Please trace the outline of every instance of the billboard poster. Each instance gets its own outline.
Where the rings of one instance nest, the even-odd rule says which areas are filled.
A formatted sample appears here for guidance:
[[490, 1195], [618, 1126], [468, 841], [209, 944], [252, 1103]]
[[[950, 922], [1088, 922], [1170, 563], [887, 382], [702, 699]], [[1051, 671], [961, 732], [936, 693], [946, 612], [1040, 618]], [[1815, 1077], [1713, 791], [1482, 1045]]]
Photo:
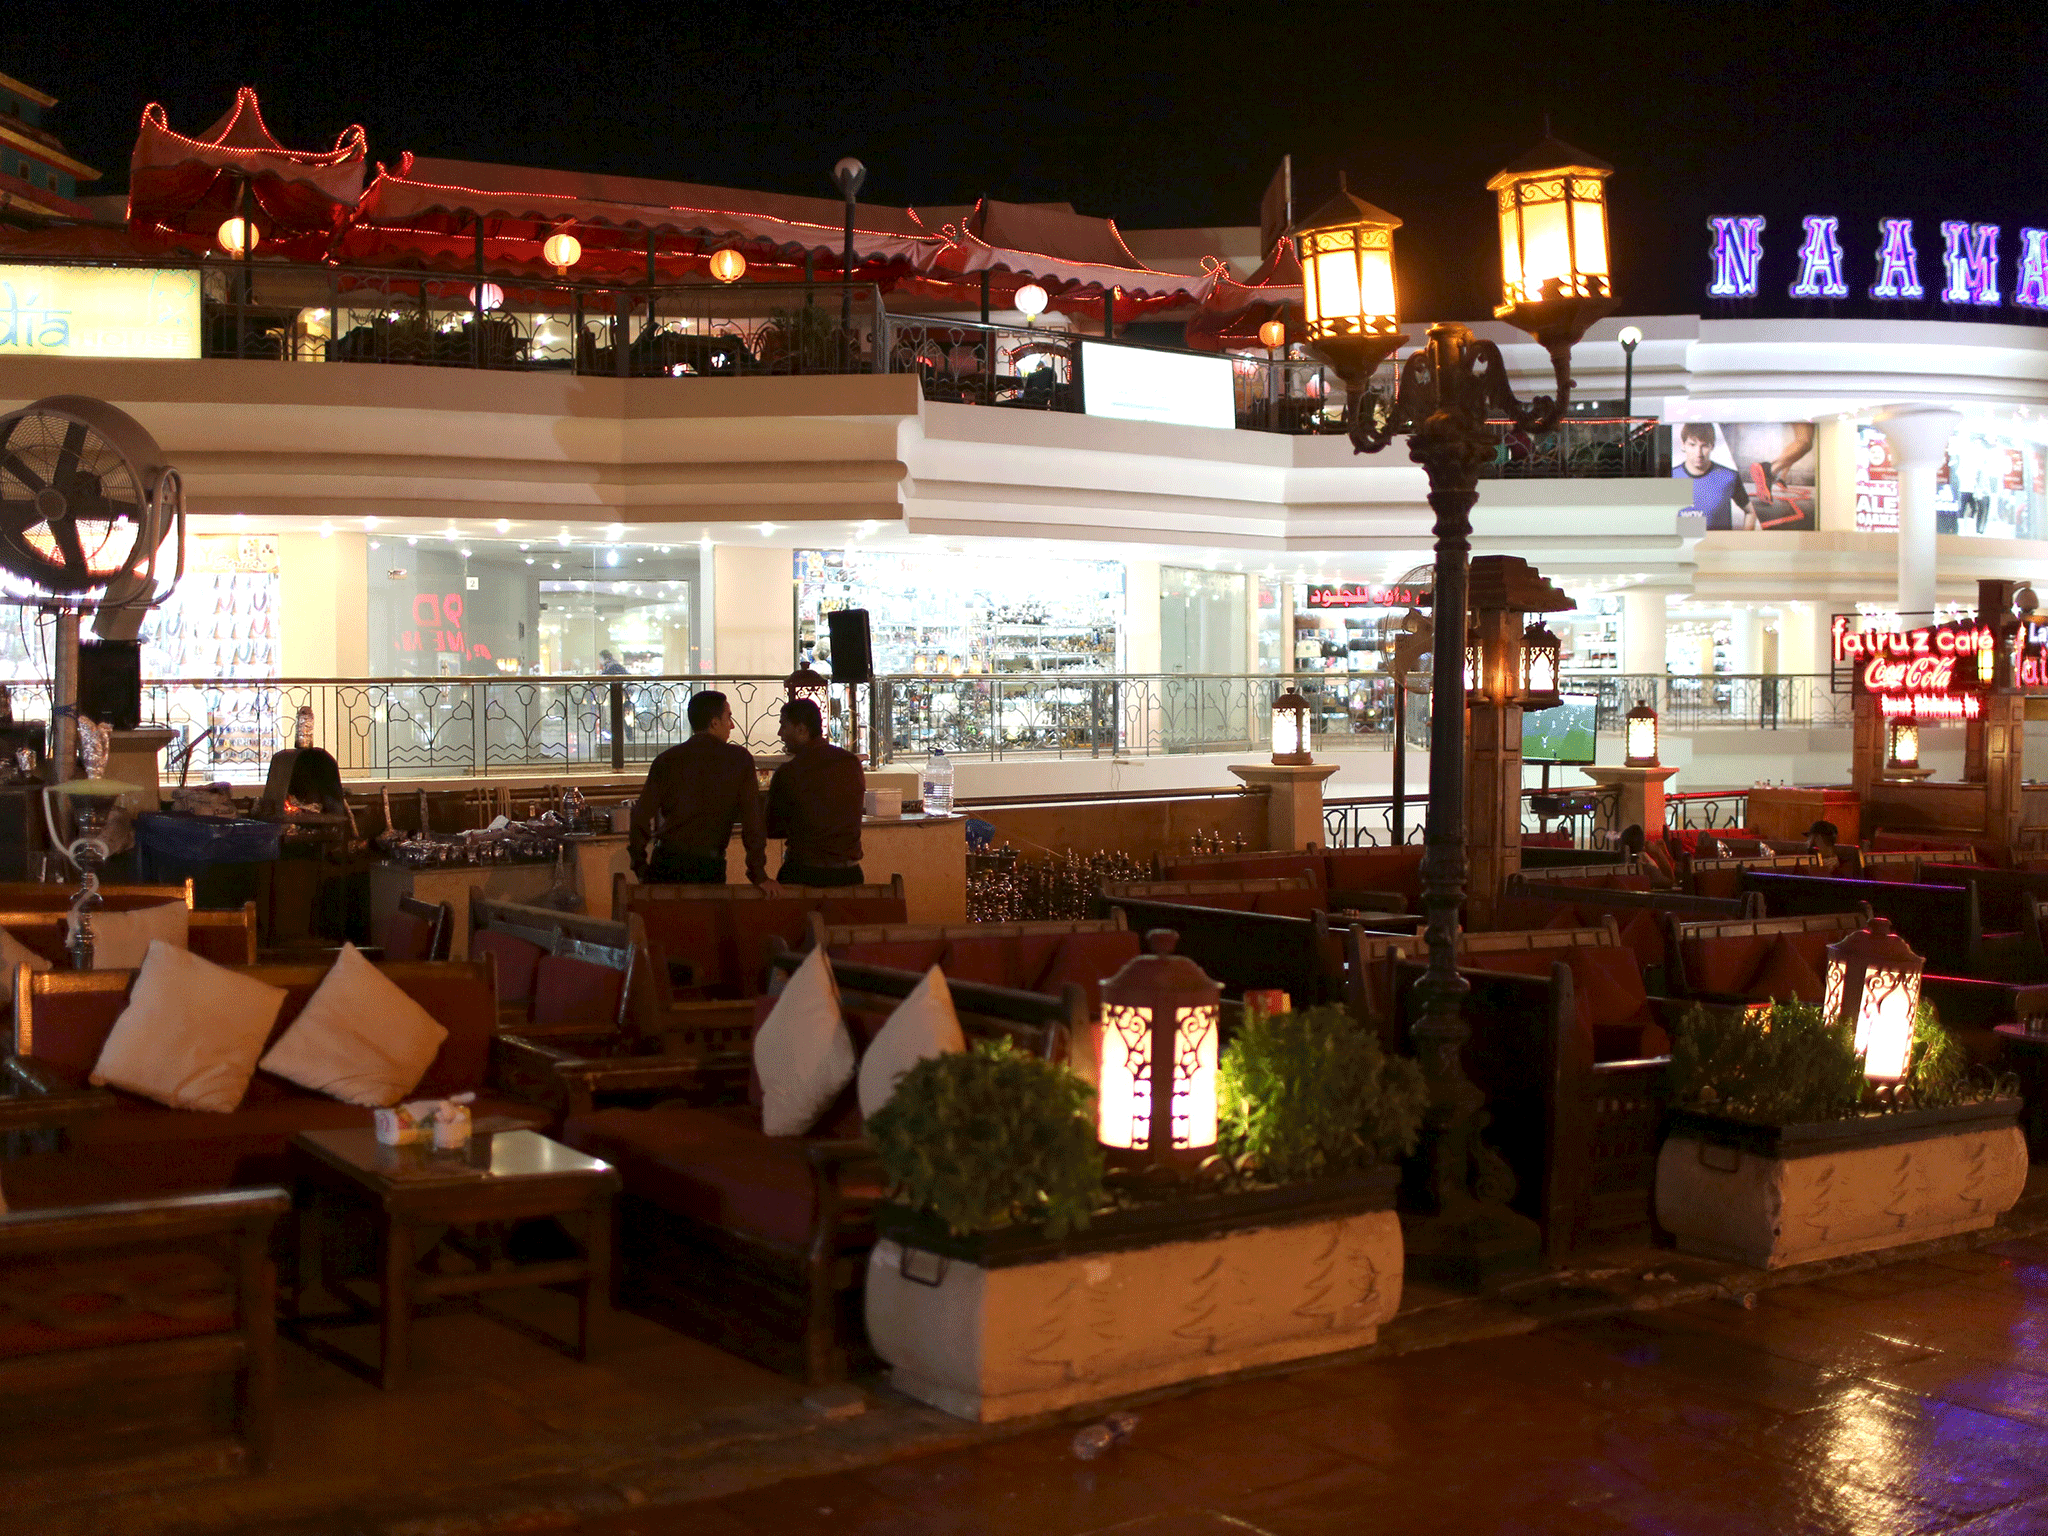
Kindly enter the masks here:
[[1815, 428], [1811, 422], [1767, 423], [1739, 422], [1730, 423], [1686, 422], [1675, 430], [1673, 479], [1692, 482], [1691, 510], [1704, 518], [1707, 531], [1812, 531], [1815, 527]]
[[1855, 527], [1858, 532], [1896, 532], [1898, 525], [1898, 474], [1890, 453], [1889, 440], [1880, 429], [1862, 425], [1858, 428], [1859, 440], [1855, 497]]
[[137, 358], [196, 358], [200, 356], [200, 288], [195, 271], [16, 265], [0, 271], [0, 356], [83, 356]]

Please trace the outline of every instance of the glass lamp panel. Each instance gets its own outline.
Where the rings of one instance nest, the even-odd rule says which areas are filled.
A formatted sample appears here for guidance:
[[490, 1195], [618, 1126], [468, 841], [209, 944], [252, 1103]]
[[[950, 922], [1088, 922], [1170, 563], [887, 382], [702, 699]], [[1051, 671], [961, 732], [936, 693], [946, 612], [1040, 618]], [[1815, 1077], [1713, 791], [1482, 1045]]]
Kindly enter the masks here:
[[1571, 208], [1574, 262], [1579, 276], [1597, 275], [1604, 278], [1608, 275], [1608, 251], [1604, 201], [1599, 195], [1601, 188], [1597, 181], [1573, 180]]
[[1276, 757], [1301, 754], [1307, 751], [1305, 715], [1287, 707], [1278, 707], [1272, 713], [1272, 752]]
[[1874, 1079], [1895, 1080], [1904, 1077], [1910, 1049], [1919, 982], [1917, 972], [1872, 965], [1865, 972], [1857, 1006], [1855, 1048], [1864, 1055], [1866, 1076]]
[[1531, 647], [1524, 651], [1524, 675], [1525, 691], [1532, 694], [1547, 694], [1557, 691], [1558, 677], [1557, 654], [1546, 647]]
[[1506, 294], [1511, 297], [1521, 293], [1523, 275], [1520, 239], [1520, 221], [1515, 190], [1511, 187], [1502, 190], [1498, 195], [1501, 253], [1504, 287]]
[[[1573, 292], [1574, 280], [1567, 205], [1561, 195], [1561, 183], [1524, 184], [1522, 188], [1522, 288], [1519, 297], [1531, 300], [1541, 298], [1546, 282], [1558, 278], [1565, 293]], [[1551, 195], [1542, 195], [1547, 188]]]
[[1314, 261], [1319, 310], [1318, 316], [1326, 333], [1350, 334], [1357, 330], [1362, 310], [1357, 253], [1347, 245], [1345, 249], [1319, 254]]
[[1628, 718], [1626, 725], [1626, 756], [1629, 761], [1640, 765], [1655, 763], [1657, 750], [1657, 721], [1655, 715], [1639, 715]]
[[1465, 652], [1464, 675], [1465, 690], [1470, 696], [1484, 693], [1484, 671], [1483, 648], [1477, 643], [1467, 644]]
[[1217, 1134], [1218, 1008], [1213, 1005], [1177, 1010], [1172, 1115], [1173, 1146], [1178, 1149], [1201, 1149], [1216, 1144]]
[[1141, 1148], [1149, 1142], [1151, 1107], [1151, 1023], [1148, 1011], [1124, 1005], [1113, 1005], [1106, 1009], [1101, 1036], [1098, 1069], [1098, 1140], [1106, 1147], [1121, 1149]]
[[1828, 959], [1823, 1010], [1827, 1020], [1838, 1021], [1843, 1016], [1846, 1000], [1848, 966], [1843, 960], [1832, 957]]
[[1390, 239], [1385, 231], [1368, 231], [1368, 235], [1379, 234], [1379, 241], [1369, 240], [1359, 254], [1359, 310], [1364, 330], [1380, 334], [1390, 332], [1396, 323], [1397, 309]]

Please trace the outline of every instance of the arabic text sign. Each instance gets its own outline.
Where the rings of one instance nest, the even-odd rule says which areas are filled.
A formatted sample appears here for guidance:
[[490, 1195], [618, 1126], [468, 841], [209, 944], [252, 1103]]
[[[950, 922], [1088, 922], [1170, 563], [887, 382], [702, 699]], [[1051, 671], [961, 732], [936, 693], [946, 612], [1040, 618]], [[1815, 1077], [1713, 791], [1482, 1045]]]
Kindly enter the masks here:
[[198, 358], [200, 354], [200, 293], [198, 273], [192, 271], [54, 266], [0, 265], [0, 356], [80, 356], [130, 358]]

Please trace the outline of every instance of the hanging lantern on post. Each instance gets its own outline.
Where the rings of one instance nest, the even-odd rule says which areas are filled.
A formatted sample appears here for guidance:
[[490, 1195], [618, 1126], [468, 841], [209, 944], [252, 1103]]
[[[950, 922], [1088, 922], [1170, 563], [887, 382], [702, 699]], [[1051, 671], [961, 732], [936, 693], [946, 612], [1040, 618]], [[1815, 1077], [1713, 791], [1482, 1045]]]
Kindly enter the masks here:
[[1855, 1023], [1854, 1048], [1864, 1057], [1865, 1075], [1873, 1081], [1895, 1083], [1906, 1075], [1925, 961], [1892, 930], [1887, 918], [1873, 917], [1865, 927], [1828, 946], [1825, 1011], [1830, 1021]]
[[1280, 765], [1304, 765], [1312, 763], [1310, 709], [1308, 701], [1291, 684], [1274, 702], [1272, 710], [1272, 763]]
[[1217, 1066], [1221, 989], [1194, 962], [1173, 953], [1179, 935], [1160, 928], [1145, 935], [1149, 953], [1129, 961], [1101, 987], [1103, 1012], [1098, 1057], [1098, 1136], [1112, 1166], [1158, 1173], [1187, 1173], [1212, 1154], [1217, 1138]]
[[1657, 711], [1645, 700], [1633, 706], [1625, 715], [1625, 767], [1659, 767], [1659, 728]]
[[709, 268], [711, 275], [722, 283], [730, 284], [738, 280], [746, 271], [747, 264], [740, 251], [722, 248], [710, 257]]
[[806, 662], [802, 664], [784, 680], [787, 699], [790, 703], [809, 698], [819, 709], [822, 717], [827, 713], [830, 690], [829, 680], [819, 674]]
[[1260, 342], [1270, 354], [1276, 353], [1287, 344], [1287, 329], [1285, 323], [1277, 319], [1270, 319], [1261, 325], [1258, 333]]
[[217, 230], [217, 239], [221, 249], [231, 256], [240, 257], [252, 252], [260, 244], [261, 236], [253, 221], [237, 216], [224, 220]]
[[1916, 722], [1911, 719], [1900, 719], [1890, 723], [1887, 730], [1887, 768], [1895, 770], [1914, 769], [1918, 768], [1918, 735]]
[[555, 268], [558, 276], [566, 276], [569, 268], [577, 264], [582, 254], [581, 242], [564, 228], [550, 235], [543, 245], [542, 252], [544, 259]]
[[1488, 665], [1487, 648], [1477, 632], [1468, 631], [1465, 653], [1464, 674], [1465, 691], [1468, 700], [1489, 701], [1492, 697], [1492, 681]]
[[504, 302], [504, 292], [500, 286], [491, 282], [485, 282], [471, 287], [469, 296], [474, 307], [486, 312], [495, 311], [502, 307]]
[[1561, 661], [1561, 640], [1539, 620], [1529, 624], [1523, 633], [1520, 672], [1522, 707], [1526, 710], [1541, 710], [1558, 706], [1562, 701], [1559, 689]]
[[1548, 347], [1568, 347], [1582, 337], [1590, 323], [1613, 311], [1604, 184], [1613, 167], [1554, 139], [1547, 140], [1494, 176], [1486, 185], [1497, 197], [1503, 272], [1503, 300], [1495, 309], [1496, 318], [1510, 321]]

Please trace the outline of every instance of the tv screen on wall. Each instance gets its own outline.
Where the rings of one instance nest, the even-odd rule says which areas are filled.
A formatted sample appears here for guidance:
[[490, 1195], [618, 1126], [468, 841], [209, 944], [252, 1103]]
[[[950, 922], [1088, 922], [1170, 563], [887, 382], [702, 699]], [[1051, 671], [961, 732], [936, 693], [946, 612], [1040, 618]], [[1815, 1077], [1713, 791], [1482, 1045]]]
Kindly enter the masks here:
[[1596, 754], [1597, 697], [1590, 695], [1566, 695], [1558, 706], [1540, 711], [1525, 711], [1522, 716], [1522, 754], [1524, 761], [1574, 765], [1592, 765]]

